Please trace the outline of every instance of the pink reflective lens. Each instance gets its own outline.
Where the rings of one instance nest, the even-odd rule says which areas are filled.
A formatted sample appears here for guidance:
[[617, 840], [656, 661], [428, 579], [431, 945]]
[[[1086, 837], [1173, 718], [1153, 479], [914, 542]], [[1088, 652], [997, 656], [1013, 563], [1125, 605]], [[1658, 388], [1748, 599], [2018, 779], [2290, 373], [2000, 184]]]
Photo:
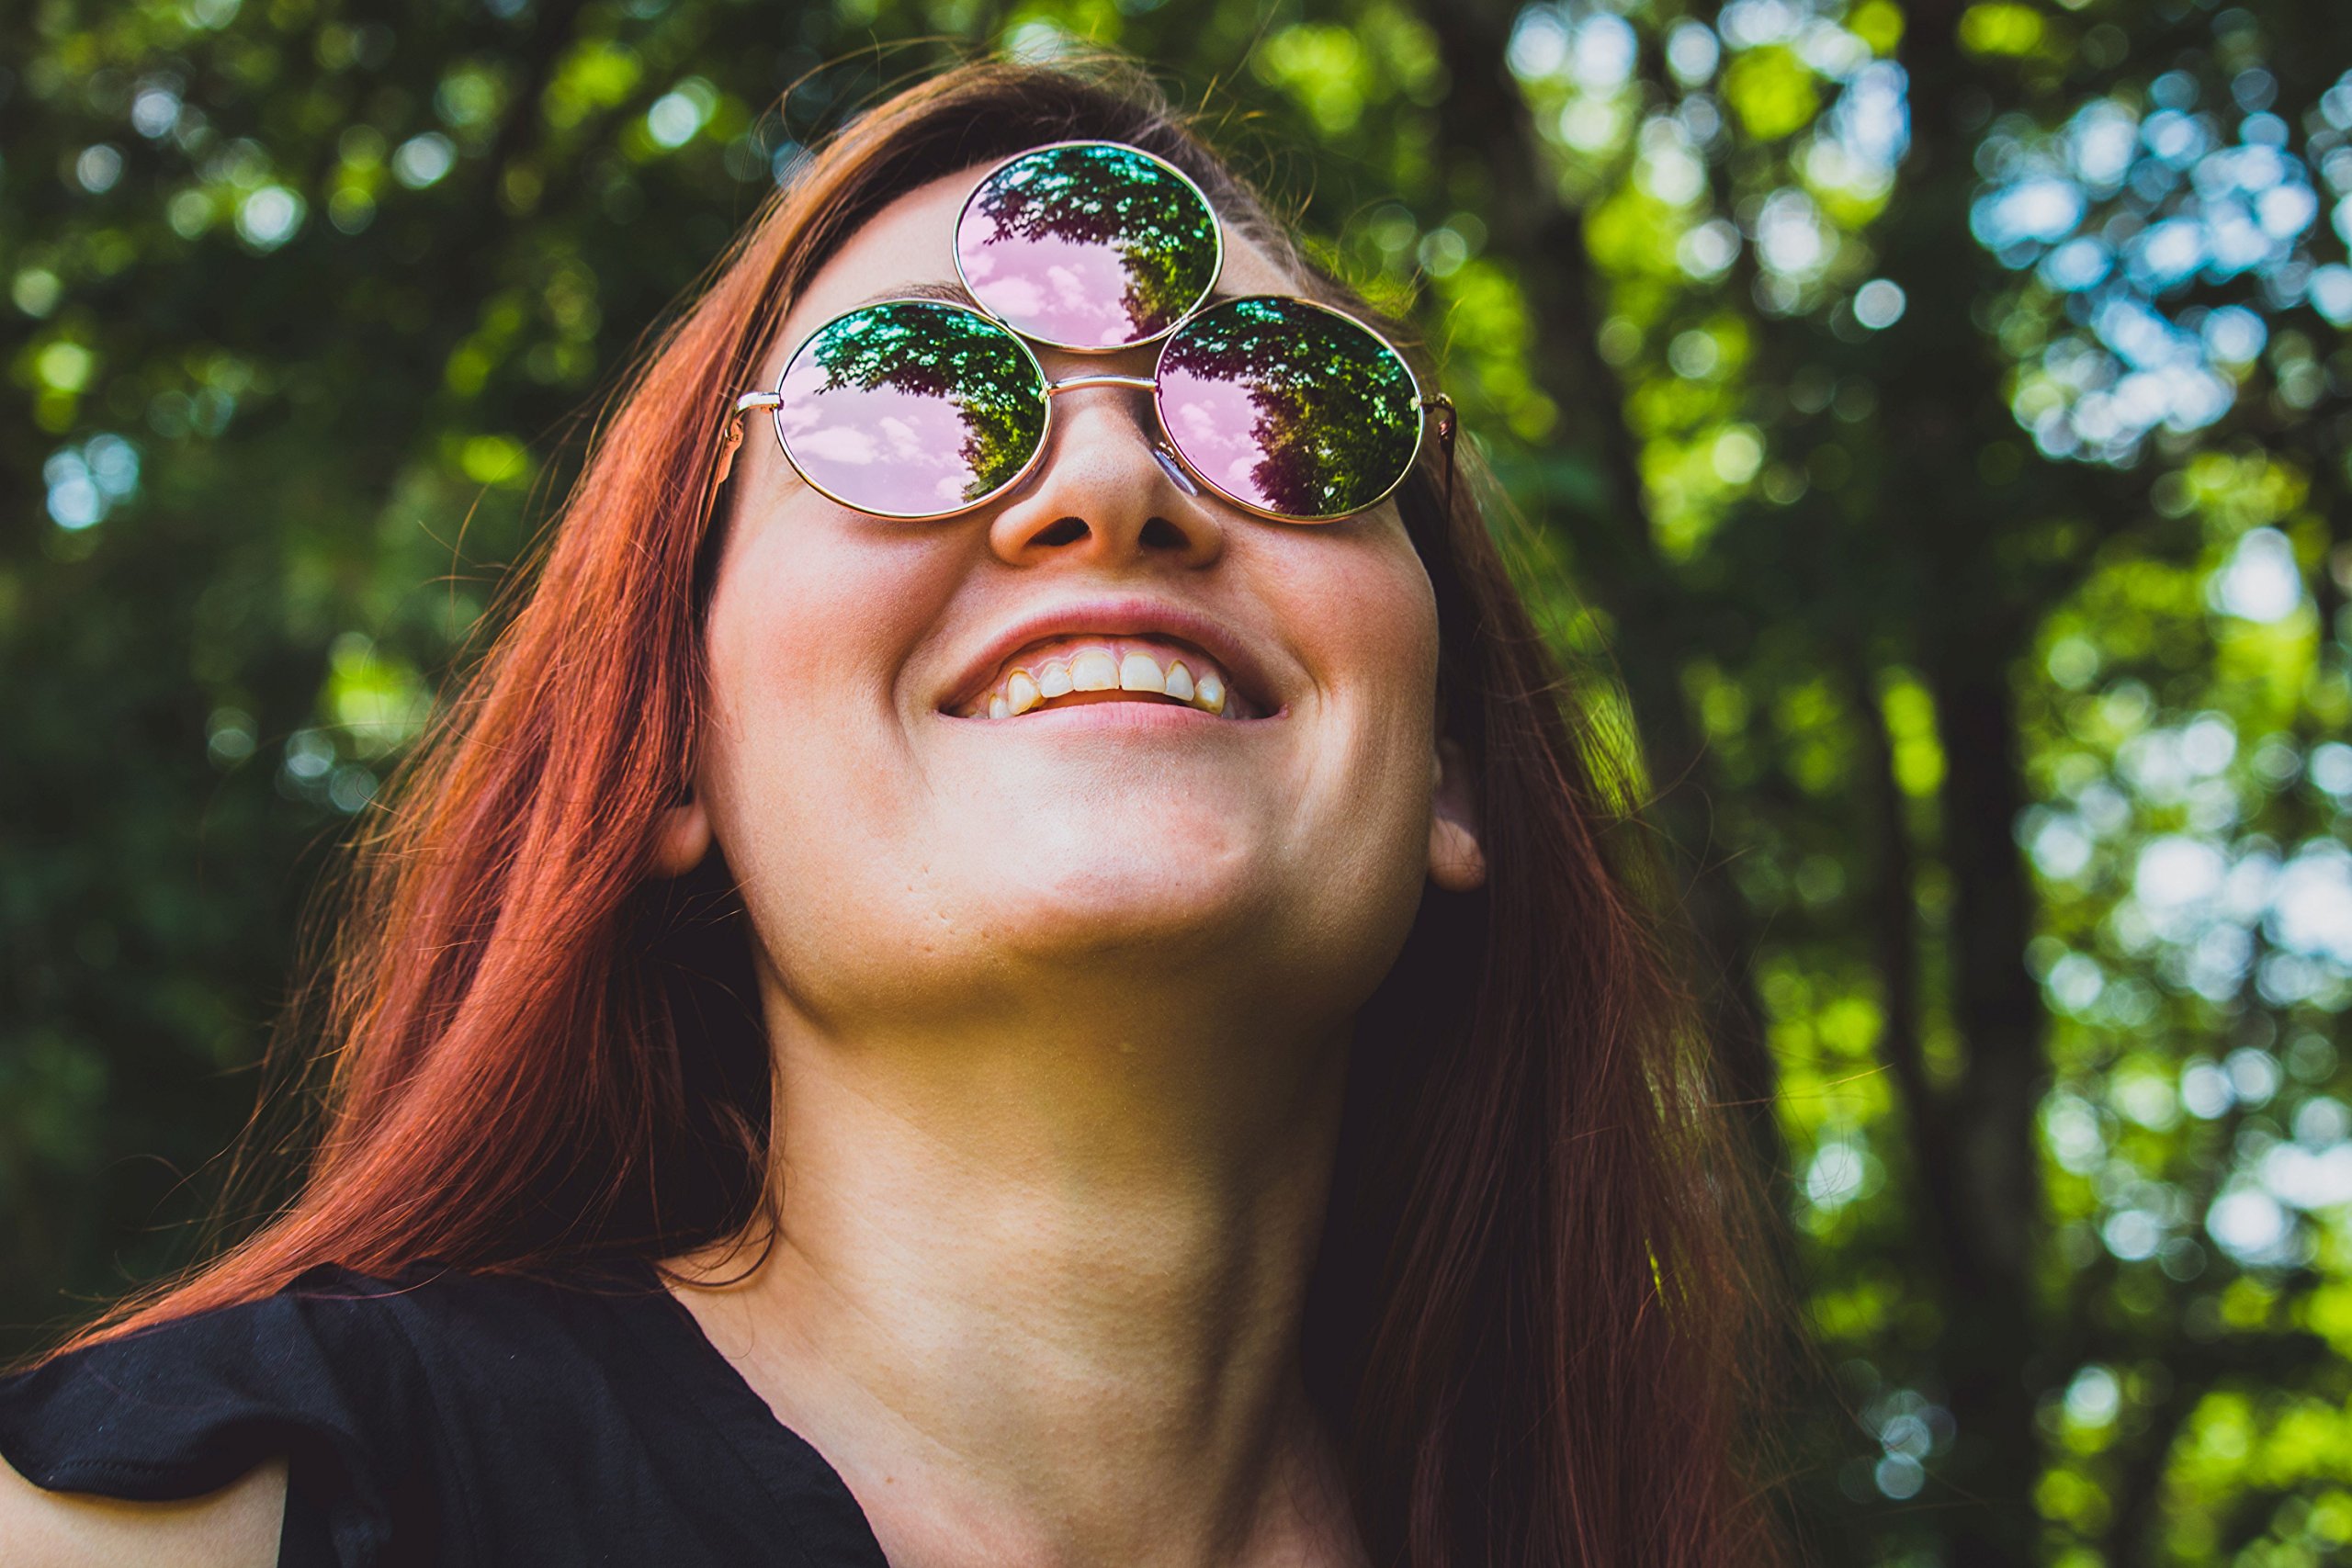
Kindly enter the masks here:
[[967, 288], [985, 309], [1027, 336], [1064, 348], [1102, 351], [1147, 343], [1165, 333], [1204, 299], [1216, 280], [1223, 254], [1216, 220], [1198, 188], [1170, 166], [1136, 148], [1089, 141], [1046, 148], [1015, 159], [991, 173], [968, 198], [958, 223], [956, 245], [958, 269]]
[[796, 353], [780, 382], [775, 423], [786, 452], [806, 480], [835, 500], [870, 513], [906, 518], [946, 515], [976, 505], [1018, 480], [1041, 448], [1048, 399], [1043, 374], [1031, 353], [1003, 326], [967, 308], [929, 300], [896, 300], [856, 310], [824, 325]]
[[1193, 471], [1247, 507], [1296, 521], [1326, 521], [1364, 510], [1386, 497], [1408, 472], [1419, 448], [1422, 421], [1418, 389], [1408, 367], [1389, 344], [1353, 319], [1302, 299], [1257, 295], [1222, 303], [1187, 321], [1163, 349], [1158, 370], [1158, 400], [1164, 428]]

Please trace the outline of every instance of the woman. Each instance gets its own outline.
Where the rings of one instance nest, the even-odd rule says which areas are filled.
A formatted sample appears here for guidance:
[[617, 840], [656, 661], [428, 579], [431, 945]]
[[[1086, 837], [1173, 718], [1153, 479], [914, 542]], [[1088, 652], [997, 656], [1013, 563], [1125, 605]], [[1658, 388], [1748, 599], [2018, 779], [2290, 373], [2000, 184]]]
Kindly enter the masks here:
[[1129, 67], [964, 66], [881, 104], [810, 160], [641, 370], [570, 501], [535, 589], [404, 782], [337, 955], [331, 1109], [308, 1185], [260, 1234], [0, 1390], [0, 1537], [36, 1541], [32, 1562], [569, 1562], [1547, 1564], [1755, 1562], [1776, 1556], [1748, 1466], [1750, 1220], [1611, 804], [1562, 718], [1556, 681], [1490, 543], [1442, 396]]

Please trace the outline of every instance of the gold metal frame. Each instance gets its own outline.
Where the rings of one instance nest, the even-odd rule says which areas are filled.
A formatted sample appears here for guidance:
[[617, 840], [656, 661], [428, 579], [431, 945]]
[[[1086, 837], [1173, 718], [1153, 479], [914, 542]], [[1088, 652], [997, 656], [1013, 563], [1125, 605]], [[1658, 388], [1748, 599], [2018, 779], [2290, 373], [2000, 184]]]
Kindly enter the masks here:
[[[1394, 494], [1418, 464], [1427, 435], [1426, 417], [1417, 426], [1414, 448], [1394, 480], [1374, 499], [1346, 513], [1305, 517], [1267, 510], [1233, 494], [1187, 459], [1169, 423], [1160, 399], [1159, 369], [1170, 346], [1186, 327], [1213, 311], [1254, 299], [1274, 299], [1304, 305], [1347, 321], [1369, 336], [1396, 360], [1412, 389], [1411, 405], [1418, 413], [1437, 415], [1439, 436], [1450, 456], [1456, 431], [1455, 405], [1444, 393], [1424, 394], [1409, 361], [1383, 333], [1347, 311], [1302, 296], [1264, 294], [1218, 301], [1204, 309], [1199, 300], [1158, 337], [1160, 346], [1151, 377], [1100, 373], [1050, 380], [1036, 356], [1032, 342], [1082, 354], [1128, 352], [1152, 344], [1152, 336], [1113, 347], [1079, 348], [1028, 335], [978, 305], [924, 297], [876, 301], [856, 308], [861, 311], [888, 304], [921, 304], [975, 314], [1018, 344], [1035, 373], [1046, 412], [1036, 446], [1016, 474], [977, 500], [942, 513], [898, 513], [879, 511], [836, 494], [813, 479], [793, 456], [781, 422], [782, 387], [807, 347], [843, 316], [832, 318], [808, 335], [779, 374], [775, 390], [743, 392], [737, 397], [724, 428], [713, 487], [727, 481], [742, 439], [744, 416], [758, 410], [770, 410], [779, 449], [801, 479], [828, 499], [865, 514], [910, 521], [937, 521], [957, 516], [1001, 500], [1026, 481], [1051, 444], [1053, 396], [1087, 387], [1116, 387], [1150, 391], [1161, 438], [1154, 446], [1155, 455], [1173, 459], [1184, 475], [1243, 512], [1271, 521], [1310, 525], [1339, 521], [1375, 508]], [[1094, 144], [1116, 146], [1163, 164], [1200, 196], [1199, 187], [1163, 160], [1123, 143], [1067, 141], [1030, 150], [992, 166], [976, 186], [957, 218], [991, 177], [1021, 159], [1053, 148]], [[1218, 265], [1204, 300], [1223, 271], [1222, 224], [1212, 223], [1218, 243]], [[969, 291], [958, 254], [956, 258], [959, 282]]]

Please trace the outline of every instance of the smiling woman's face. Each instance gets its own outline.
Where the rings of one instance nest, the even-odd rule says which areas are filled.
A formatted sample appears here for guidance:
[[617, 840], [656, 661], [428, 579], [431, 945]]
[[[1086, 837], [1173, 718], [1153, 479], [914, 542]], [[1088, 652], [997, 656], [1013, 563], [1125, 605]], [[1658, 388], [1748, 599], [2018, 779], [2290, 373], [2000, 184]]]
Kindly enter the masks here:
[[[1057, 396], [1047, 449], [1029, 480], [1008, 498], [942, 522], [881, 520], [836, 504], [798, 479], [766, 430], [753, 425], [734, 471], [732, 507], [706, 630], [708, 696], [698, 750], [697, 802], [743, 890], [770, 990], [812, 1020], [952, 1018], [1037, 998], [1039, 984], [1078, 977], [1213, 981], [1327, 1021], [1353, 1010], [1396, 956], [1429, 875], [1455, 887], [1476, 882], [1475, 849], [1445, 804], [1465, 793], [1458, 776], [1441, 777], [1433, 728], [1438, 631], [1430, 583], [1392, 504], [1320, 526], [1267, 522], [1179, 483], [1153, 455], [1157, 430], [1148, 392], [1095, 386]], [[797, 295], [758, 382], [772, 387], [792, 351], [825, 321], [878, 294], [956, 283], [949, 236], [979, 168], [911, 190], [858, 230]], [[1262, 250], [1227, 230], [1225, 292], [1291, 292], [1297, 287]], [[1152, 347], [1093, 357], [1037, 350], [1049, 376], [1151, 370]], [[1194, 687], [1190, 703], [1148, 691], [1153, 680]]]

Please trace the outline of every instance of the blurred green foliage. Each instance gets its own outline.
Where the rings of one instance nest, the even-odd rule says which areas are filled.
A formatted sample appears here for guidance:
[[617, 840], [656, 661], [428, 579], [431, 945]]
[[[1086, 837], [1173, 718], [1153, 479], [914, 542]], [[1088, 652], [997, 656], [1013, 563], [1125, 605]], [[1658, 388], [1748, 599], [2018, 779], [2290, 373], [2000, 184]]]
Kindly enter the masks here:
[[850, 0], [791, 9], [732, 0], [27, 0], [0, 13], [0, 662], [9, 728], [0, 763], [0, 1313], [16, 1344], [181, 1256], [294, 966], [294, 919], [477, 629], [628, 356], [809, 141], [882, 87], [976, 44], [1048, 53], [1091, 39], [1146, 55], [1369, 294], [1424, 323], [1465, 418], [1527, 521], [1526, 586], [1564, 645], [1612, 655], [1651, 764], [1651, 813], [1679, 850], [1724, 1083], [1780, 1178], [1808, 1319], [1836, 1388], [1791, 1413], [1795, 1514], [1823, 1562], [2316, 1565], [2352, 1551], [2352, 1125], [2341, 1018], [2352, 998], [2351, 629], [2352, 16], [2336, 1], [1623, 0], [1619, 3]]

